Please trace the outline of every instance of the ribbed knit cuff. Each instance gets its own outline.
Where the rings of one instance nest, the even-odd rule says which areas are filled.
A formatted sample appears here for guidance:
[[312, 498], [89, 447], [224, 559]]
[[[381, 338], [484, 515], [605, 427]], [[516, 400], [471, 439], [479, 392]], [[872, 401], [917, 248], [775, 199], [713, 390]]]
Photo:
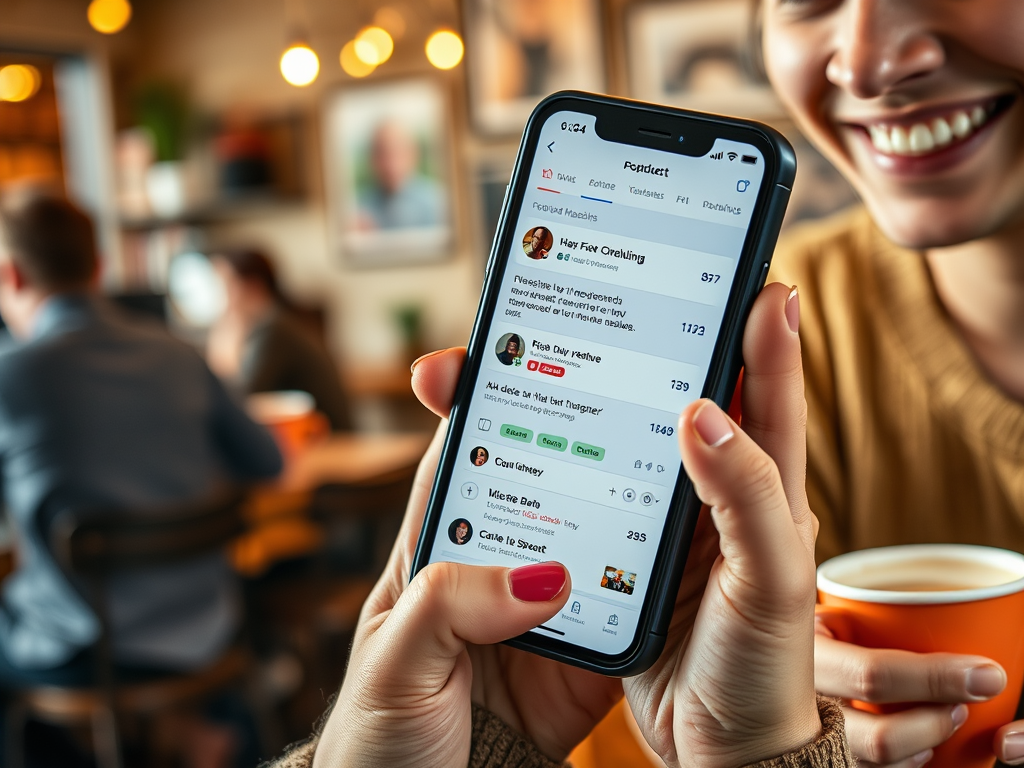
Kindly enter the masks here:
[[289, 746], [286, 750], [286, 754], [276, 761], [262, 764], [259, 768], [312, 768], [314, 754], [319, 741], [319, 736], [314, 736], [305, 742]]
[[817, 703], [823, 730], [816, 740], [799, 750], [774, 759], [757, 763], [746, 768], [856, 768], [856, 763], [850, 752], [845, 733], [845, 719], [837, 699], [818, 696]]
[[512, 730], [503, 720], [485, 709], [474, 704], [472, 711], [472, 735], [469, 768], [560, 768], [563, 764], [554, 762], [541, 753], [535, 745], [525, 737]]

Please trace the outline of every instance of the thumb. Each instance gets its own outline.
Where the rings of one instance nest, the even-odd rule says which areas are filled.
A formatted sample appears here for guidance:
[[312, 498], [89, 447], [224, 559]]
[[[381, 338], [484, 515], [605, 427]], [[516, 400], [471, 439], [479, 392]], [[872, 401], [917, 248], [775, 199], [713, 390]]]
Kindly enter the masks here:
[[679, 437], [683, 463], [700, 499], [711, 507], [712, 517], [720, 535], [720, 548], [728, 566], [746, 583], [756, 585], [760, 593], [773, 595], [775, 603], [788, 598], [813, 600], [813, 563], [796, 527], [778, 469], [772, 459], [713, 402], [701, 399], [687, 407], [680, 417]]
[[558, 562], [535, 563], [512, 569], [441, 562], [432, 564], [416, 575], [378, 631], [375, 643], [390, 659], [402, 659], [403, 664], [389, 664], [391, 675], [408, 679], [392, 679], [393, 684], [418, 689], [443, 687], [467, 644], [494, 644], [522, 634], [550, 619], [566, 603], [571, 587], [568, 571]]

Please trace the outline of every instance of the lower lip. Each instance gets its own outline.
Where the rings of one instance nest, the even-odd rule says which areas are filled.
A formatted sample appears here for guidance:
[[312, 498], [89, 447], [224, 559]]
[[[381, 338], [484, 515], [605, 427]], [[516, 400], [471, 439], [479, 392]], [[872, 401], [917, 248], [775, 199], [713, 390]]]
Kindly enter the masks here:
[[866, 129], [858, 126], [856, 130], [871, 152], [877, 166], [883, 170], [894, 175], [913, 177], [921, 177], [938, 174], [957, 165], [974, 153], [987, 138], [992, 128], [1002, 120], [1007, 113], [1003, 112], [992, 117], [966, 140], [955, 142], [945, 149], [923, 155], [898, 156], [881, 153], [875, 147]]

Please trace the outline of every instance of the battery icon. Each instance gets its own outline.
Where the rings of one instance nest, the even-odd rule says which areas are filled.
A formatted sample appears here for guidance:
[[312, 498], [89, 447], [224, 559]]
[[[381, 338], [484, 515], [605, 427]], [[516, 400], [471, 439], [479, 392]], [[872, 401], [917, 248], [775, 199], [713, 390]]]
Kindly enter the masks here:
[[742, 164], [743, 163], [752, 165], [756, 165], [757, 161], [757, 157], [750, 155], [743, 155], [741, 159]]

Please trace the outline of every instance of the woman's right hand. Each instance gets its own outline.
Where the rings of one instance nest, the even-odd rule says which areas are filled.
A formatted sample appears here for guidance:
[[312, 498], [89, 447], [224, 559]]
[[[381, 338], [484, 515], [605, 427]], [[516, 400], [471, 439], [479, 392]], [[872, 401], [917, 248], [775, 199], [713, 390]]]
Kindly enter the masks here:
[[[845, 707], [847, 730], [851, 749], [862, 767], [917, 768], [932, 758], [934, 748], [948, 739], [967, 718], [966, 703], [984, 701], [998, 694], [1006, 686], [1006, 675], [1000, 666], [986, 657], [939, 653], [922, 654], [899, 650], [865, 648], [838, 640], [821, 620], [816, 627], [815, 670], [817, 689], [827, 695], [879, 704], [916, 702], [920, 705], [892, 714], [877, 715]], [[993, 747], [1005, 762], [1019, 761], [1024, 755], [1012, 752], [1012, 745], [998, 741]]]
[[670, 766], [727, 768], [754, 763], [800, 749], [817, 738], [821, 730], [814, 688], [815, 520], [805, 496], [805, 409], [798, 329], [799, 299], [780, 284], [767, 286], [754, 304], [744, 335], [743, 431], [711, 401], [695, 402], [681, 415], [679, 433], [683, 462], [698, 494], [711, 510], [701, 522], [682, 583], [665, 652], [651, 670], [625, 682], [626, 695], [646, 739]]

